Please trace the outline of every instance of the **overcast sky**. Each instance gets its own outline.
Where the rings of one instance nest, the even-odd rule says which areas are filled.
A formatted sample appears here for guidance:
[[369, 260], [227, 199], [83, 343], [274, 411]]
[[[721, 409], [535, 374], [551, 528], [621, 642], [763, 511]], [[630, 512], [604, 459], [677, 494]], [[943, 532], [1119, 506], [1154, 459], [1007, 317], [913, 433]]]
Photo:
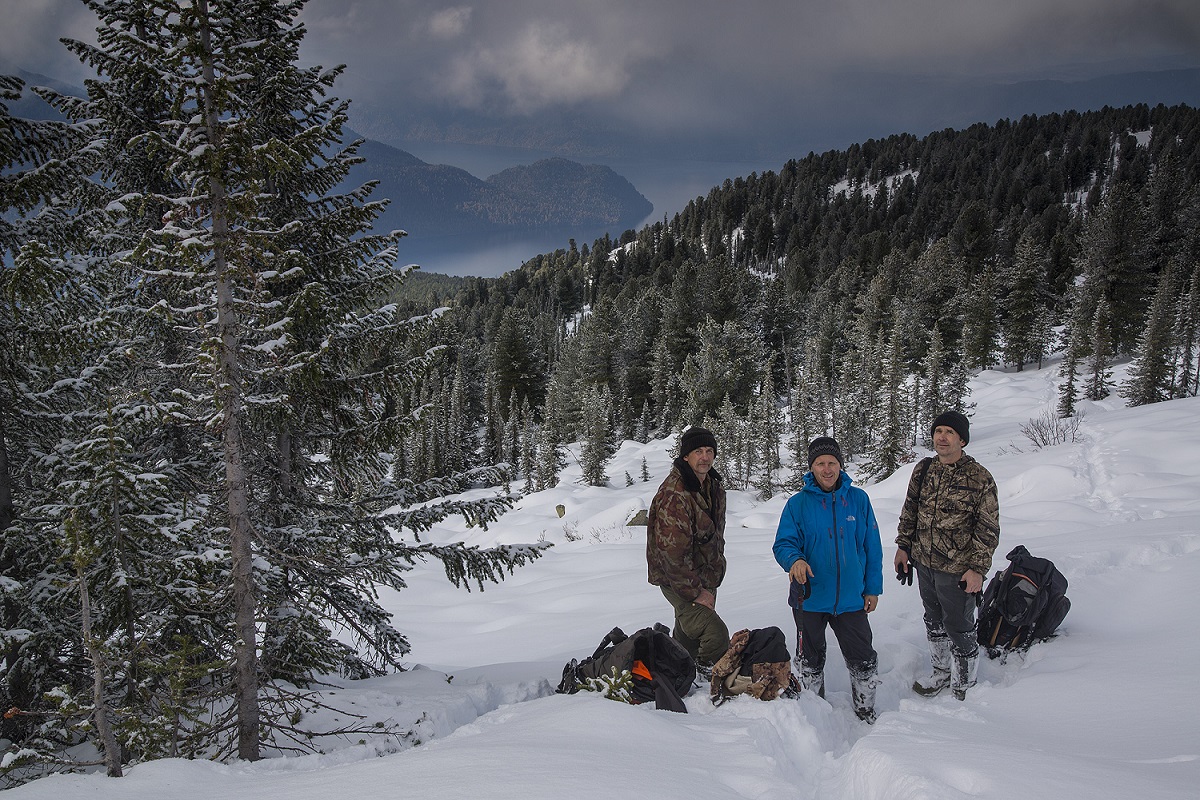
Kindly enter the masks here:
[[[368, 108], [390, 108], [400, 128], [423, 116], [465, 114], [500, 125], [527, 125], [545, 115], [576, 115], [626, 130], [673, 136], [737, 135], [784, 126], [838, 127], [840, 117], [877, 114], [899, 93], [908, 93], [905, 104], [938, 108], [938, 87], [948, 80], [985, 78], [992, 82], [1037, 79], [1080, 80], [1117, 71], [1200, 67], [1200, 0], [742, 0], [491, 0], [471, 4], [424, 0], [311, 0], [302, 16], [308, 29], [303, 56], [313, 63], [349, 65], [336, 93]], [[56, 38], [62, 35], [90, 38], [96, 19], [79, 0], [1, 0], [0, 55], [4, 61], [58, 78], [79, 81], [81, 71]]]

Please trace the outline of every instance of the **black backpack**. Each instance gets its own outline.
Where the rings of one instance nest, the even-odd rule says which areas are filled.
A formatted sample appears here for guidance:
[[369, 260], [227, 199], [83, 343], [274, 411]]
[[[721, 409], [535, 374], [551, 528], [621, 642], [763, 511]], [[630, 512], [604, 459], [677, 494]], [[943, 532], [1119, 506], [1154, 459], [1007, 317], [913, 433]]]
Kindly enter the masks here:
[[1023, 545], [1018, 545], [1006, 557], [1010, 563], [1007, 568], [996, 573], [987, 586], [980, 605], [977, 626], [977, 639], [992, 659], [1008, 651], [1028, 649], [1033, 643], [1051, 637], [1072, 606], [1066, 595], [1068, 581], [1049, 559], [1032, 556]]
[[674, 639], [666, 625], [657, 622], [653, 627], [641, 629], [629, 637], [619, 628], [615, 628], [606, 635], [592, 655], [582, 661], [572, 660], [564, 667], [562, 680], [555, 691], [561, 694], [574, 694], [580, 690], [597, 691], [612, 699], [635, 704], [654, 701], [656, 708], [686, 713], [687, 709], [682, 700], [691, 690], [696, 677], [695, 662], [685, 648]]

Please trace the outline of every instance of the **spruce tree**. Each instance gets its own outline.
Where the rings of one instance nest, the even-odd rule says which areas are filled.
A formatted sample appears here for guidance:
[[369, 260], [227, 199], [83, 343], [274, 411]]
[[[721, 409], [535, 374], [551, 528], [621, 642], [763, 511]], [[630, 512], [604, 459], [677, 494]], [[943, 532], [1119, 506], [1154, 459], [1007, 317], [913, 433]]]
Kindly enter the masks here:
[[1079, 397], [1076, 381], [1078, 374], [1078, 365], [1077, 348], [1067, 345], [1059, 372], [1062, 379], [1058, 392], [1057, 415], [1064, 420], [1074, 415]]
[[[378, 586], [403, 587], [402, 575], [415, 559], [439, 558], [454, 582], [493, 580], [538, 554], [538, 547], [480, 551], [459, 546], [432, 547], [411, 539], [451, 512], [484, 526], [512, 503], [507, 498], [406, 508], [499, 476], [477, 471], [469, 478], [416, 485], [400, 474], [399, 450], [421, 415], [419, 379], [437, 358], [414, 323], [385, 301], [405, 275], [394, 267], [400, 233], [373, 235], [367, 232], [383, 206], [368, 200], [371, 186], [331, 195], [356, 159], [355, 145], [341, 146], [347, 104], [325, 97], [341, 70], [296, 67], [303, 27], [295, 23], [303, 2], [203, 0], [190, 4], [92, 2], [101, 21], [99, 47], [73, 46], [101, 74], [84, 101], [59, 101], [64, 112], [102, 120], [90, 152], [126, 148], [136, 169], [115, 158], [94, 186], [123, 193], [102, 207], [111, 218], [95, 241], [131, 245], [100, 254], [98, 272], [115, 312], [140, 337], [134, 347], [101, 325], [88, 353], [122, 428], [110, 425], [103, 440], [121, 444], [93, 457], [73, 430], [57, 465], [74, 477], [58, 486], [59, 529], [152, 455], [166, 457], [162, 489], [123, 492], [137, 507], [113, 509], [96, 533], [135, 586], [147, 588], [135, 612], [140, 621], [164, 612], [161, 596], [195, 570], [179, 557], [134, 559], [132, 514], [161, 514], [182, 537], [160, 541], [212, 555], [188, 599], [213, 621], [193, 631], [224, 667], [230, 694], [236, 754], [252, 761], [287, 712], [274, 680], [308, 683], [329, 670], [355, 676], [398, 668], [408, 646], [376, 599]], [[128, 620], [126, 592], [89, 593], [90, 623]], [[173, 450], [161, 435], [135, 431], [128, 419], [153, 420], [159, 413], [189, 446]], [[111, 369], [116, 352], [136, 354], [143, 371]], [[159, 393], [159, 374], [171, 374], [169, 398]], [[153, 105], [156, 113], [121, 117], [120, 108], [143, 111]], [[357, 639], [347, 643], [332, 635], [341, 627]], [[159, 576], [154, 563], [184, 572]]]
[[963, 359], [968, 367], [983, 370], [990, 369], [995, 362], [999, 326], [996, 297], [996, 275], [994, 265], [989, 261], [971, 283], [960, 290], [958, 305], [961, 311], [962, 341]]
[[751, 476], [760, 460], [751, 434], [749, 421], [738, 412], [728, 394], [714, 415], [706, 416], [702, 425], [712, 430], [718, 443], [718, 448], [722, 463], [722, 474], [730, 488], [742, 490], [749, 488]]
[[949, 377], [946, 372], [946, 363], [948, 355], [944, 347], [940, 329], [935, 325], [929, 335], [929, 345], [921, 366], [921, 381], [923, 388], [914, 423], [914, 444], [918, 443], [931, 450], [930, 432], [932, 420], [945, 409], [951, 407], [950, 396]]
[[1092, 350], [1088, 362], [1089, 371], [1085, 393], [1087, 399], [1095, 401], [1104, 399], [1110, 392], [1112, 345], [1112, 319], [1107, 298], [1101, 297], [1097, 304], [1091, 327]]
[[103, 223], [103, 214], [95, 209], [95, 190], [86, 178], [97, 169], [99, 153], [87, 143], [97, 133], [94, 119], [77, 124], [25, 120], [11, 116], [5, 102], [19, 99], [23, 85], [18, 79], [0, 75], [0, 433], [0, 572], [4, 577], [0, 600], [0, 629], [23, 633], [0, 638], [0, 702], [23, 713], [5, 715], [0, 722], [0, 738], [14, 744], [16, 767], [38, 758], [61, 733], [74, 742], [79, 735], [72, 722], [33, 724], [46, 709], [47, 693], [91, 673], [92, 661], [78, 646], [79, 595], [69, 588], [76, 583], [68, 548], [44, 510], [60, 499], [52, 470], [57, 461], [56, 447], [88, 428], [97, 417], [93, 407], [111, 370], [93, 363], [94, 357], [111, 358], [115, 352], [103, 343], [113, 329], [112, 317], [104, 307], [105, 286], [91, 268], [101, 256], [92, 252], [87, 231]]
[[536, 466], [537, 460], [537, 426], [535, 422], [533, 410], [527, 397], [523, 401], [520, 416], [521, 420], [520, 435], [520, 458], [521, 472], [524, 477], [523, 492], [530, 493], [535, 490], [537, 482]]
[[651, 436], [652, 418], [649, 401], [648, 399], [643, 402], [642, 408], [633, 432], [633, 439], [638, 442], [644, 444], [648, 442]]
[[584, 404], [583, 415], [585, 431], [581, 446], [580, 459], [583, 483], [592, 486], [605, 486], [609, 478], [604, 471], [613, 453], [611, 442], [612, 428], [611, 424], [612, 408], [611, 394], [606, 386], [593, 386], [584, 390]]
[[1172, 359], [1175, 370], [1175, 377], [1172, 392], [1173, 397], [1196, 396], [1200, 390], [1200, 259], [1196, 259], [1194, 264], [1186, 292], [1179, 297], [1176, 308], [1173, 339], [1175, 346]]
[[1172, 268], [1170, 264], [1161, 276], [1147, 315], [1145, 324], [1124, 390], [1131, 407], [1170, 400], [1173, 381], [1171, 366], [1172, 346], [1171, 338], [1173, 321], [1171, 311], [1176, 290]]
[[760, 500], [767, 500], [774, 496], [777, 485], [776, 474], [781, 467], [779, 452], [783, 435], [784, 423], [773, 378], [773, 360], [767, 366], [758, 396], [753, 406], [750, 422], [752, 446], [757, 452], [757, 475], [753, 483]]
[[1040, 327], [1044, 318], [1042, 302], [1045, 271], [1045, 256], [1032, 230], [1027, 230], [1021, 237], [1011, 263], [1004, 269], [1001, 277], [1004, 315], [1001, 326], [1004, 359], [1021, 372], [1026, 361], [1040, 358], [1043, 348], [1039, 345]]
[[881, 348], [884, 358], [883, 375], [874, 392], [875, 400], [871, 415], [873, 436], [863, 468], [864, 474], [870, 479], [881, 479], [892, 474], [904, 463], [910, 460], [911, 452], [906, 445], [907, 421], [904, 414], [906, 385], [904, 367], [901, 357], [901, 326], [894, 325]]
[[546, 403], [543, 409], [542, 424], [538, 430], [537, 449], [537, 484], [539, 489], [551, 488], [557, 485], [559, 472], [567, 464], [563, 448], [565, 427], [561, 410], [561, 392], [556, 376], [551, 376], [546, 395]]
[[676, 415], [679, 408], [677, 367], [672, 358], [666, 337], [661, 334], [655, 341], [651, 355], [652, 370], [651, 375], [651, 398], [656, 414], [654, 428], [661, 433], [672, 428], [678, 422]]
[[1109, 335], [1111, 354], [1132, 352], [1142, 327], [1149, 289], [1151, 266], [1148, 260], [1145, 213], [1141, 200], [1133, 188], [1124, 183], [1116, 183], [1105, 196], [1100, 208], [1088, 220], [1080, 243], [1083, 281], [1088, 290], [1080, 297], [1088, 304], [1081, 311], [1089, 319], [1094, 319], [1101, 299], [1105, 301], [1107, 308], [1104, 313], [1112, 321]]

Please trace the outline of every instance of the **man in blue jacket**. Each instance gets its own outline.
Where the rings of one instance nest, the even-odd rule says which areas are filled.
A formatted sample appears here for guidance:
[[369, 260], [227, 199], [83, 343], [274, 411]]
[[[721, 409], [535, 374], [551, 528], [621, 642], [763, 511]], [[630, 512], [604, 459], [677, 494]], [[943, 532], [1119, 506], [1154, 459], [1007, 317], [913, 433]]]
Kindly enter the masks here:
[[804, 686], [823, 697], [827, 625], [833, 629], [850, 674], [854, 709], [859, 718], [873, 724], [877, 661], [867, 614], [875, 609], [883, 589], [882, 549], [878, 525], [866, 492], [851, 483], [839, 444], [832, 437], [817, 437], [808, 449], [810, 471], [804, 476], [802, 489], [788, 500], [782, 513], [773, 549], [775, 560], [791, 577], [789, 600], [797, 626], [801, 675]]

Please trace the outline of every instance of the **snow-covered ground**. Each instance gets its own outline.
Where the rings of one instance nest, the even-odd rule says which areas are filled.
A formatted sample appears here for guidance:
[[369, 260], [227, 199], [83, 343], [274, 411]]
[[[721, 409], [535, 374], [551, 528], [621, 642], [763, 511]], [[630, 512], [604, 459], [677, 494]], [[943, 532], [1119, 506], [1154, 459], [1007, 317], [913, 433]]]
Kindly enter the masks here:
[[[434, 531], [433, 540], [478, 543], [554, 541], [546, 556], [482, 592], [454, 590], [436, 562], [413, 571], [409, 588], [386, 599], [413, 645], [411, 672], [358, 683], [339, 681], [326, 700], [347, 712], [397, 725], [408, 737], [325, 741], [323, 754], [232, 764], [168, 760], [132, 767], [124, 779], [56, 775], [7, 792], [15, 800], [126, 800], [172, 798], [327, 800], [332, 797], [509, 798], [528, 800], [622, 796], [669, 798], [1057, 798], [1195, 798], [1200, 790], [1200, 642], [1195, 592], [1200, 583], [1200, 397], [1128, 410], [1119, 399], [1085, 405], [1078, 441], [1036, 450], [1019, 428], [1055, 407], [1056, 370], [984, 373], [974, 380], [971, 453], [992, 471], [1000, 488], [1002, 535], [994, 570], [1017, 543], [1053, 560], [1069, 579], [1073, 606], [1058, 637], [1006, 662], [982, 660], [979, 685], [960, 703], [948, 695], [924, 700], [908, 689], [927, 657], [917, 589], [888, 582], [872, 622], [880, 658], [879, 721], [870, 727], [852, 715], [848, 678], [831, 636], [826, 701], [809, 695], [767, 703], [743, 696], [714, 709], [703, 690], [689, 696], [687, 716], [616, 703], [594, 694], [554, 695], [565, 661], [588, 654], [614, 625], [628, 632], [671, 617], [666, 601], [645, 579], [644, 529], [623, 524], [649, 501], [669, 467], [671, 442], [626, 443], [608, 468], [613, 488], [583, 487], [572, 467], [558, 488], [528, 496], [487, 532], [452, 525]], [[771, 558], [771, 542], [785, 495], [760, 503], [749, 494], [732, 492], [727, 530], [729, 569], [717, 606], [732, 630], [777, 625], [793, 637], [784, 575]], [[895, 552], [891, 542], [910, 467], [868, 489], [885, 536], [885, 560]], [[625, 487], [625, 472], [638, 480], [644, 456], [653, 479]], [[336, 716], [325, 710], [310, 720], [319, 727]]]

